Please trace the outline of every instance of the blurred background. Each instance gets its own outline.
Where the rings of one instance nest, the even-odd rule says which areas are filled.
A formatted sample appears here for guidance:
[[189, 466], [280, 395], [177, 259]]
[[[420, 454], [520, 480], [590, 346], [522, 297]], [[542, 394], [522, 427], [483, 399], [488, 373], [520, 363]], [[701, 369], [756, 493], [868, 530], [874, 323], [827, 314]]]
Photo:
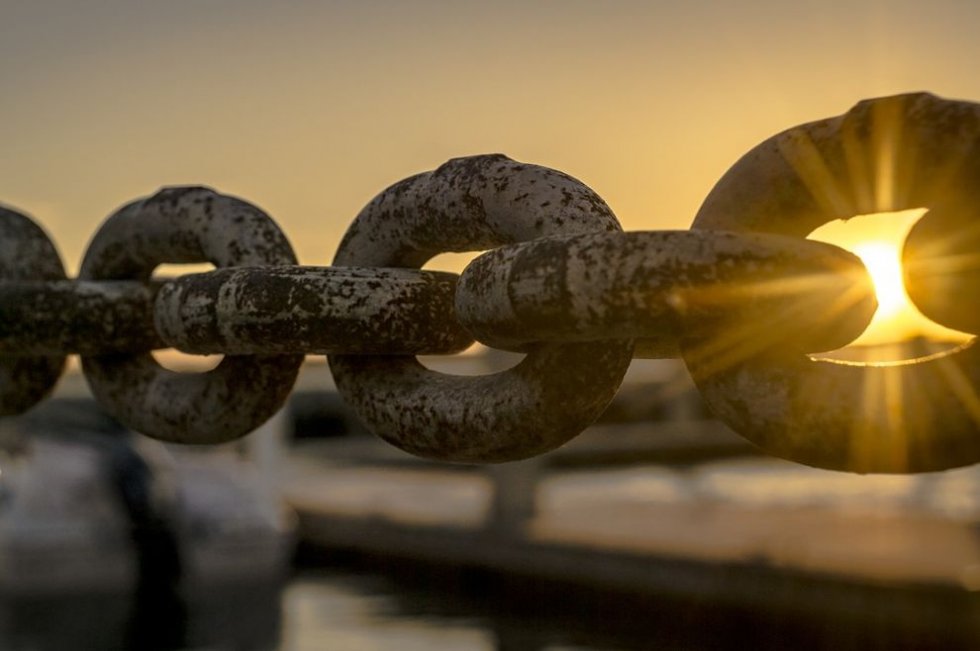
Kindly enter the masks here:
[[[77, 374], [64, 378], [56, 399], [3, 426], [0, 498], [0, 646], [13, 649], [116, 648], [564, 650], [815, 646], [829, 648], [977, 648], [980, 644], [980, 478], [974, 468], [914, 477], [863, 477], [813, 470], [765, 458], [709, 417], [678, 362], [638, 359], [604, 420], [567, 447], [539, 460], [489, 470], [423, 463], [375, 441], [337, 397], [323, 360], [311, 359], [286, 410], [245, 443], [217, 451], [179, 450], [134, 438], [94, 409]], [[32, 216], [52, 235], [72, 276], [100, 222], [120, 205], [166, 185], [203, 184], [258, 204], [284, 228], [304, 265], [327, 265], [351, 219], [383, 187], [456, 156], [494, 152], [566, 171], [599, 192], [628, 230], [687, 228], [713, 183], [749, 148], [789, 126], [842, 113], [863, 98], [923, 90], [948, 98], [980, 100], [978, 4], [971, 1], [669, 2], [261, 2], [250, 0], [42, 2], [4, 1], [0, 7], [0, 201]], [[895, 360], [930, 351], [930, 339], [961, 341], [963, 337], [925, 322], [893, 286], [888, 321], [867, 344]], [[822, 236], [853, 248], [872, 245], [872, 272], [898, 263], [895, 250], [920, 213], [855, 220]], [[505, 354], [476, 350], [458, 358], [426, 362], [455, 373], [483, 373], [515, 363]], [[467, 256], [439, 256], [429, 267], [459, 271]]]
[[104, 1], [85, 4], [52, 0], [42, 3], [5, 1], [0, 36], [0, 78], [3, 82], [1, 177], [4, 202], [30, 213], [55, 235], [69, 269], [74, 270], [95, 227], [117, 206], [167, 185], [198, 183], [244, 197], [265, 209], [285, 228], [304, 264], [329, 264], [340, 236], [363, 205], [388, 184], [457, 156], [495, 152], [566, 171], [594, 188], [616, 212], [626, 229], [687, 228], [708, 190], [736, 159], [761, 140], [796, 124], [842, 113], [862, 98], [921, 90], [952, 98], [980, 97], [980, 81], [971, 71], [980, 47], [973, 34], [980, 6], [960, 0], [777, 2], [534, 2], [293, 2], [274, 5], [253, 0], [140, 3]]

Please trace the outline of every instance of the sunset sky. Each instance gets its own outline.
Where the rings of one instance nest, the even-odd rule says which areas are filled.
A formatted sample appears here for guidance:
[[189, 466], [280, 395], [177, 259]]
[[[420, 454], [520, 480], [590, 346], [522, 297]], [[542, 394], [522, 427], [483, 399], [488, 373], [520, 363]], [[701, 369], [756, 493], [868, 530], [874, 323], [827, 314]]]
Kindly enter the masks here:
[[270, 2], [253, 0], [34, 2], [12, 0], [0, 8], [0, 77], [4, 91], [0, 112], [0, 201], [30, 213], [52, 234], [72, 275], [97, 224], [119, 205], [165, 185], [199, 183], [246, 198], [267, 210], [284, 227], [304, 264], [329, 264], [342, 232], [361, 207], [387, 184], [460, 155], [494, 152], [564, 170], [586, 182], [609, 202], [627, 229], [686, 228], [712, 183], [748, 148], [790, 125], [842, 113], [862, 98], [925, 89], [946, 97], [979, 100], [980, 3], [969, 0], [766, 2]]

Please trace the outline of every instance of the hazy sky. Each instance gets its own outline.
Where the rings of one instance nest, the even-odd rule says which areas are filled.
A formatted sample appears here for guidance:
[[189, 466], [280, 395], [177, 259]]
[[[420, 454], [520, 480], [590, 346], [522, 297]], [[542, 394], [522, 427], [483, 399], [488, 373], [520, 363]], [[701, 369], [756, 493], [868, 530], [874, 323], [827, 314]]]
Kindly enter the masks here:
[[627, 228], [686, 228], [711, 185], [746, 149], [787, 126], [843, 112], [861, 98], [925, 89], [949, 97], [979, 100], [980, 2], [969, 0], [900, 1], [630, 2], [277, 2], [245, 0], [150, 1], [0, 0], [0, 201], [29, 212], [53, 234], [72, 275], [97, 224], [122, 203], [171, 184], [200, 183], [244, 197], [266, 209], [286, 230], [304, 264], [329, 264], [341, 233], [360, 208], [385, 185], [459, 155], [495, 152], [561, 169], [585, 181], [605, 198]]

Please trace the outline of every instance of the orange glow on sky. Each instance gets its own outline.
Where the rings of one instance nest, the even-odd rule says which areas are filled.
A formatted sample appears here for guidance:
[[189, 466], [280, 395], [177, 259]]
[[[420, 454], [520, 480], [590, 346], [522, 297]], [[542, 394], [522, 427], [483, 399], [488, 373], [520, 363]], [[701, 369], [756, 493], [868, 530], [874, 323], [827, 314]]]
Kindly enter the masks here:
[[[206, 3], [97, 3], [82, 12], [69, 0], [13, 4], [0, 22], [0, 75], [9, 90], [0, 109], [0, 201], [32, 215], [53, 237], [70, 275], [75, 275], [89, 238], [113, 209], [168, 184], [204, 184], [244, 198], [267, 210], [290, 237], [302, 264], [328, 265], [344, 231], [363, 205], [387, 185], [457, 156], [495, 152], [566, 171], [595, 189], [615, 211], [626, 230], [687, 229], [708, 191], [733, 163], [758, 143], [793, 125], [841, 114], [861, 99], [924, 89], [948, 97], [980, 100], [980, 79], [967, 63], [980, 58], [974, 26], [980, 23], [980, 3], [858, 0], [805, 6], [774, 0], [732, 5], [704, 0], [685, 2], [442, 3], [436, 2], [267, 3], [256, 0], [211, 0]], [[888, 316], [883, 309], [861, 342], [948, 335], [905, 303]], [[844, 247], [885, 239], [865, 218], [848, 221], [856, 229]], [[459, 271], [471, 256], [448, 255], [429, 266]], [[894, 190], [894, 179], [883, 177], [880, 192]]]
[[123, 203], [167, 185], [199, 183], [246, 198], [268, 211], [285, 228], [303, 264], [328, 264], [347, 225], [364, 204], [386, 185], [457, 156], [493, 152], [561, 169], [591, 185], [615, 211], [627, 230], [688, 227], [705, 195], [726, 170], [751, 147], [787, 127], [844, 112], [862, 98], [926, 89], [947, 97], [980, 99], [980, 79], [968, 63], [980, 59], [980, 3], [859, 0], [802, 5], [774, 0], [729, 4], [705, 0], [680, 3], [623, 2], [495, 3], [398, 2], [272, 3], [249, 0], [159, 3], [103, 2], [79, 9], [75, 1], [55, 0], [42, 3], [9, 3], [0, 22], [0, 76], [8, 90], [0, 107], [0, 201], [30, 213], [53, 235], [73, 276], [89, 239], [104, 217]]

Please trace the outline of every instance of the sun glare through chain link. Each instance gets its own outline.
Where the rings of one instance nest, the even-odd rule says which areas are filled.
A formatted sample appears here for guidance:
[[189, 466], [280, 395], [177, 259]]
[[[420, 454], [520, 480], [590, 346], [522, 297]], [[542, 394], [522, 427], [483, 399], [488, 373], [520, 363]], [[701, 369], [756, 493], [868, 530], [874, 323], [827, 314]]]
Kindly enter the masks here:
[[[842, 116], [801, 125], [767, 139], [740, 159], [713, 188], [696, 216], [692, 229], [774, 233], [802, 238], [826, 222], [874, 212], [892, 212], [923, 207], [930, 209], [909, 235], [905, 261], [913, 260], [910, 294], [917, 303], [932, 307], [939, 322], [975, 328], [975, 294], [944, 291], [943, 243], [954, 242], [965, 232], [970, 247], [978, 243], [975, 220], [980, 205], [974, 188], [980, 175], [980, 105], [918, 93], [862, 101]], [[799, 349], [776, 346], [742, 353], [727, 363], [718, 363], [715, 344], [709, 337], [693, 337], [682, 344], [685, 361], [706, 402], [731, 427], [769, 453], [812, 466], [859, 472], [922, 472], [980, 463], [980, 351], [972, 341], [956, 350], [930, 358], [883, 365], [856, 365], [808, 357]], [[835, 310], [853, 310], [852, 300], [842, 296]], [[974, 315], [973, 321], [954, 318], [965, 311]]]
[[[844, 364], [806, 355], [843, 346], [862, 332], [876, 307], [867, 272], [853, 254], [802, 238], [825, 221], [873, 212], [926, 206], [930, 211], [913, 229], [905, 247], [906, 278], [913, 300], [940, 323], [975, 333], [980, 324], [971, 303], [979, 282], [980, 206], [972, 189], [980, 172], [980, 106], [915, 94], [864, 101], [843, 116], [795, 127], [764, 142], [736, 163], [709, 194], [690, 231], [623, 232], [611, 210], [590, 188], [561, 172], [492, 155], [455, 159], [432, 171], [410, 177], [382, 191], [356, 216], [330, 267], [299, 267], [285, 235], [263, 211], [241, 200], [198, 187], [171, 188], [124, 206], [106, 221], [88, 248], [78, 280], [67, 280], [57, 253], [45, 233], [21, 213], [0, 208], [0, 415], [23, 412], [45, 396], [58, 379], [67, 353], [83, 354], [83, 369], [97, 401], [128, 427], [159, 439], [186, 443], [216, 443], [244, 436], [279, 409], [291, 390], [303, 354], [327, 354], [339, 392], [379, 436], [404, 450], [429, 458], [465, 462], [499, 462], [530, 457], [561, 445], [587, 427], [613, 398], [632, 357], [683, 357], [700, 391], [721, 420], [769, 453], [806, 464], [856, 472], [918, 472], [980, 462], [980, 354], [971, 343], [942, 356], [885, 365]], [[475, 339], [487, 345], [527, 353], [524, 361], [508, 371], [481, 377], [453, 377], [424, 368], [414, 355], [458, 353]], [[148, 351], [166, 347], [226, 355], [219, 367], [205, 374], [177, 374], [157, 366]], [[459, 275], [418, 269], [440, 252], [485, 251]], [[216, 270], [172, 279], [150, 279], [157, 264], [211, 262]]]
[[[962, 191], [945, 195], [943, 204], [930, 208], [927, 214], [914, 225], [907, 237], [903, 250], [903, 265], [906, 287], [911, 301], [929, 318], [947, 327], [969, 333], [980, 333], [980, 310], [976, 310], [975, 299], [980, 288], [980, 192], [976, 182], [980, 177], [980, 154], [967, 159], [961, 167], [957, 186]], [[980, 119], [973, 138], [980, 141]]]
[[[678, 357], [678, 338], [694, 333], [721, 340], [753, 340], [767, 346], [780, 342], [814, 352], [841, 348], [863, 332], [876, 308], [869, 277], [857, 257], [832, 245], [773, 235], [683, 231], [634, 231], [551, 237], [495, 249], [475, 259], [463, 272], [456, 297], [457, 315], [482, 344], [523, 353], [532, 344], [545, 341], [593, 341], [614, 332], [637, 340], [636, 356], [651, 358]], [[843, 295], [854, 296], [854, 309], [842, 314], [824, 310]]]

